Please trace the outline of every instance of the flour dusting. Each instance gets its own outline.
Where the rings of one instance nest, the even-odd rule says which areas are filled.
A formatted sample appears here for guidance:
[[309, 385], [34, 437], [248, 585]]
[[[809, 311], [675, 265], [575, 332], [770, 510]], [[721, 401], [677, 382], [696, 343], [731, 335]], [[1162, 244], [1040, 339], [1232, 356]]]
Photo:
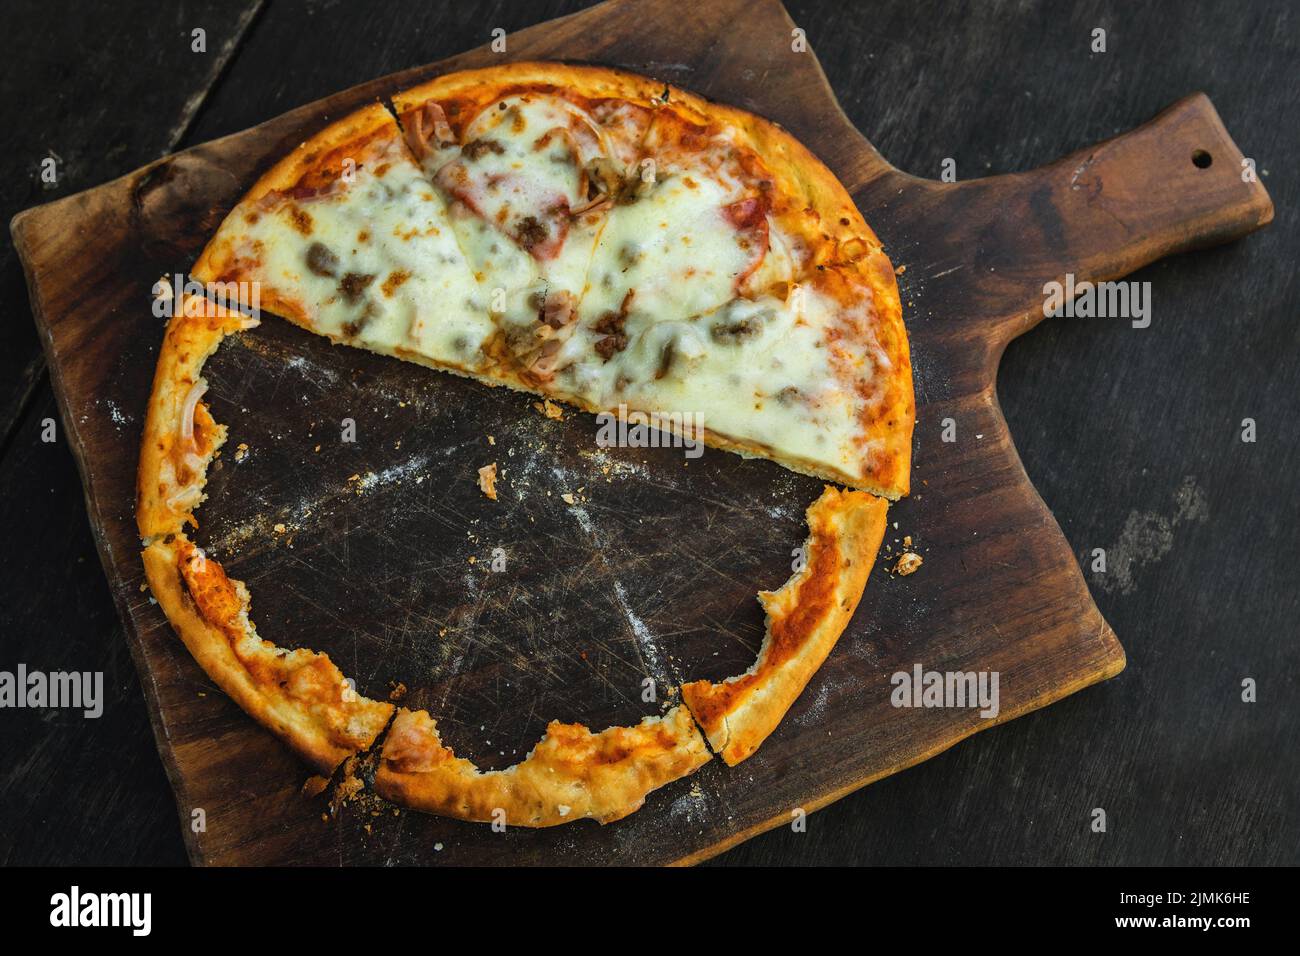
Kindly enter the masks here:
[[405, 462], [391, 466], [378, 473], [369, 471], [362, 475], [357, 483], [359, 491], [366, 492], [374, 488], [396, 483], [415, 476], [429, 465], [429, 455], [423, 455], [414, 457]]
[[1135, 510], [1130, 512], [1117, 542], [1105, 550], [1107, 567], [1106, 572], [1093, 572], [1092, 579], [1103, 591], [1130, 594], [1136, 590], [1135, 572], [1142, 566], [1160, 561], [1173, 549], [1175, 529], [1189, 522], [1204, 522], [1208, 516], [1208, 502], [1205, 494], [1192, 476], [1187, 476], [1175, 492], [1173, 514], [1163, 515], [1152, 512], [1141, 513]]

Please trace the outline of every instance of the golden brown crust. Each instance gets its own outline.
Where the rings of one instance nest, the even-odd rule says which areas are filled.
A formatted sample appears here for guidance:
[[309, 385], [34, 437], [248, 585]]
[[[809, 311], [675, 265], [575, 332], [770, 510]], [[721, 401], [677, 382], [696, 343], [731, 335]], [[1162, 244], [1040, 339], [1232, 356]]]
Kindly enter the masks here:
[[604, 824], [623, 818], [640, 807], [648, 793], [695, 771], [711, 758], [702, 738], [685, 707], [677, 706], [660, 718], [648, 718], [634, 727], [613, 727], [595, 734], [582, 725], [551, 721], [545, 736], [522, 762], [500, 771], [481, 772], [471, 761], [458, 757], [441, 743], [435, 722], [425, 711], [400, 710], [385, 741], [375, 783], [379, 795], [411, 807], [440, 815], [481, 822], [499, 822], [508, 826], [549, 827], [590, 817]]
[[[643, 76], [605, 67], [544, 61], [522, 61], [507, 64], [449, 73], [395, 94], [392, 101], [400, 119], [431, 100], [458, 100], [484, 106], [515, 90], [534, 90], [549, 87], [561, 94], [572, 93], [591, 99], [621, 99], [651, 109], [661, 102], [660, 95], [665, 89], [677, 89]], [[473, 117], [448, 115], [454, 127], [468, 122]], [[693, 101], [703, 103], [698, 97], [690, 96]]]
[[[305, 649], [287, 651], [259, 638], [248, 614], [249, 596], [242, 583], [230, 580], [217, 562], [206, 558], [185, 536], [184, 525], [197, 526], [192, 513], [200, 501], [208, 465], [226, 435], [194, 392], [204, 363], [226, 335], [256, 325], [255, 321], [204, 300], [182, 296], [164, 338], [146, 418], [137, 482], [137, 522], [145, 548], [142, 554], [148, 584], [168, 620], [206, 673], [248, 713], [318, 768], [329, 771], [347, 756], [372, 744], [391, 716], [393, 705], [366, 699], [355, 692], [326, 655]], [[187, 404], [193, 409], [193, 439], [183, 433]]]
[[313, 766], [325, 772], [332, 771], [343, 759], [371, 745], [387, 723], [394, 706], [357, 695], [327, 655], [304, 649], [287, 651], [259, 638], [248, 616], [248, 593], [240, 582], [229, 580], [218, 563], [205, 557], [182, 536], [154, 541], [142, 554], [148, 583], [158, 604], [197, 662], [222, 690], [256, 721], [273, 732]]
[[162, 535], [180, 532], [187, 524], [194, 524], [193, 511], [201, 501], [207, 466], [225, 440], [226, 428], [214, 422], [201, 401], [194, 406], [192, 440], [181, 433], [186, 401], [197, 387], [202, 390], [201, 367], [226, 335], [257, 326], [257, 320], [224, 309], [206, 300], [181, 296], [168, 326], [157, 364], [144, 429], [137, 478], [137, 520], [141, 536], [146, 542]]
[[776, 592], [760, 592], [758, 597], [767, 614], [767, 632], [755, 664], [746, 673], [717, 684], [702, 680], [682, 686], [683, 699], [715, 750], [729, 766], [748, 758], [775, 728], [829, 654], [857, 607], [884, 533], [887, 501], [858, 491], [842, 492], [830, 486], [807, 510], [809, 528], [804, 567]]

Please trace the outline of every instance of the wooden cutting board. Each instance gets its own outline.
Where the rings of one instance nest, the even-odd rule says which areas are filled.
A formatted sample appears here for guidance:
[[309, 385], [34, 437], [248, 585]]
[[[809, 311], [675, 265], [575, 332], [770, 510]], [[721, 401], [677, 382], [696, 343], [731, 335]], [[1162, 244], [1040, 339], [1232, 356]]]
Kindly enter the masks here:
[[[129, 635], [193, 860], [202, 863], [678, 863], [696, 861], [942, 751], [972, 733], [1038, 708], [1122, 670], [1125, 653], [1091, 599], [1070, 545], [1023, 471], [996, 400], [995, 371], [1006, 344], [1041, 319], [1044, 282], [1117, 278], [1169, 253], [1235, 239], [1270, 221], [1273, 208], [1261, 184], [1241, 181], [1242, 157], [1204, 95], [1184, 99], [1141, 128], [1032, 172], [945, 184], [894, 170], [845, 119], [812, 53], [792, 50], [793, 24], [777, 1], [697, 4], [687, 17], [671, 0], [618, 0], [509, 36], [504, 55], [485, 48], [368, 83], [17, 217], [12, 226], [104, 565]], [[651, 796], [642, 810], [620, 823], [504, 832], [401, 810], [364, 796], [324, 819], [324, 800], [299, 794], [309, 770], [223, 696], [196, 666], [141, 586], [132, 492], [140, 428], [163, 326], [150, 312], [150, 288], [159, 275], [183, 271], [258, 172], [329, 120], [441, 72], [513, 59], [577, 59], [645, 73], [777, 120], [815, 151], [845, 183], [897, 266], [914, 361], [918, 412], [912, 497], [890, 509], [891, 530], [854, 622], [779, 729], [752, 759], [734, 769], [717, 762]], [[339, 347], [269, 317], [258, 331], [228, 342], [207, 366], [214, 414], [232, 430], [197, 538], [251, 586], [259, 630], [279, 644], [324, 649], [372, 697], [403, 683], [407, 704], [429, 708], [455, 750], [490, 768], [520, 760], [554, 717], [604, 728], [654, 711], [640, 700], [641, 682], [723, 677], [747, 668], [763, 636], [755, 591], [783, 583], [820, 482], [716, 451], [688, 463], [677, 451], [596, 448], [594, 418], [572, 412], [550, 421], [521, 396]], [[972, 710], [893, 708], [891, 674], [923, 668], [1000, 673], [1000, 716], [988, 721]], [[489, 503], [476, 490], [475, 469], [494, 459], [502, 472], [501, 502]], [[926, 561], [910, 578], [886, 573], [907, 534]], [[339, 440], [344, 418], [356, 421], [357, 442]], [[943, 419], [956, 422], [956, 442], [941, 441]]]

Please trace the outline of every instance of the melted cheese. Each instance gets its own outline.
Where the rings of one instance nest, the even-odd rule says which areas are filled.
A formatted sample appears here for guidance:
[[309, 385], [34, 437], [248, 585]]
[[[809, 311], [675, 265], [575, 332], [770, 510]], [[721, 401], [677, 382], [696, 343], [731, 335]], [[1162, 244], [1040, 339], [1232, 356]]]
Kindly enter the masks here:
[[[516, 384], [521, 381], [588, 406], [697, 414], [709, 431], [816, 471], [859, 478], [869, 452], [857, 438], [884, 353], [872, 343], [870, 298], [849, 307], [794, 279], [799, 272], [791, 244], [755, 204], [755, 189], [738, 179], [731, 146], [720, 139], [709, 163], [679, 156], [658, 163], [658, 179], [573, 217], [568, 210], [592, 204], [586, 173], [593, 161], [608, 161], [624, 178], [637, 174], [645, 117], [609, 109], [602, 126], [567, 102], [545, 95], [503, 98], [470, 122], [460, 145], [433, 150], [418, 167], [395, 137], [378, 159], [359, 168], [354, 184], [333, 194], [286, 205], [246, 226], [239, 246], [256, 250], [263, 279], [299, 300], [319, 331], [382, 352], [417, 356]], [[557, 356], [541, 382], [521, 375], [522, 359], [547, 339]], [[558, 292], [568, 293], [564, 328], [543, 328], [539, 304]], [[338, 262], [328, 276], [309, 262], [312, 243], [320, 243]], [[546, 239], [540, 244], [527, 240], [528, 221], [546, 223]], [[311, 219], [310, 236], [299, 228], [304, 211]], [[504, 338], [513, 360], [492, 345]]]
[[[861, 472], [861, 452], [857, 445], [859, 402], [855, 393], [845, 391], [836, 372], [836, 347], [827, 342], [826, 330], [841, 310], [838, 304], [812, 289], [796, 289], [788, 301], [769, 297], [754, 300], [736, 299], [711, 312], [685, 320], [633, 312], [627, 321], [628, 346], [605, 362], [593, 351], [597, 336], [586, 329], [568, 345], [577, 358], [557, 377], [557, 386], [587, 403], [609, 409], [625, 402], [631, 409], [690, 412], [712, 432], [857, 477]], [[857, 363], [864, 376], [870, 376], [870, 364]]]
[[685, 319], [715, 309], [735, 297], [737, 281], [753, 262], [753, 253], [741, 247], [735, 226], [728, 221], [723, 210], [736, 196], [722, 184], [708, 177], [677, 172], [655, 183], [647, 195], [629, 204], [612, 207], [589, 270], [583, 313], [586, 317], [617, 309], [630, 289], [637, 309], [654, 315]]
[[341, 184], [324, 197], [286, 202], [248, 224], [246, 217], [235, 250], [259, 263], [252, 276], [301, 306], [318, 332], [390, 353], [403, 348], [465, 369], [483, 366], [482, 348], [494, 331], [480, 287], [451, 228], [445, 199], [429, 185], [395, 138], [366, 162], [358, 164], [351, 183]]

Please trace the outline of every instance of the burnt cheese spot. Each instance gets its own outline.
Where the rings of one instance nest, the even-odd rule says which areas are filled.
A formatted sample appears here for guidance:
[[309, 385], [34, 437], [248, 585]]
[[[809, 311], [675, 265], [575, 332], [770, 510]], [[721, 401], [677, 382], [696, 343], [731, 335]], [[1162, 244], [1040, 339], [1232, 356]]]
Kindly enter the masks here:
[[339, 290], [347, 302], [352, 303], [359, 301], [363, 293], [376, 278], [374, 274], [365, 274], [350, 272], [343, 276], [339, 284]]
[[399, 287], [410, 278], [410, 273], [404, 270], [395, 270], [388, 275], [381, 287], [384, 296], [391, 298], [395, 291]]
[[525, 250], [531, 251], [534, 247], [543, 243], [547, 240], [549, 233], [546, 226], [536, 216], [528, 216], [520, 220], [517, 229], [518, 240]]
[[503, 155], [506, 149], [498, 140], [480, 138], [465, 144], [462, 148], [462, 154], [471, 161], [476, 161], [486, 153], [490, 152], [496, 155]]
[[290, 217], [293, 227], [303, 235], [308, 236], [312, 234], [314, 222], [311, 216], [307, 212], [296, 205], [291, 205], [288, 209], [288, 213]]
[[322, 243], [318, 241], [311, 243], [306, 252], [306, 260], [309, 270], [315, 275], [325, 277], [332, 277], [336, 275], [339, 265], [339, 259], [331, 250]]

